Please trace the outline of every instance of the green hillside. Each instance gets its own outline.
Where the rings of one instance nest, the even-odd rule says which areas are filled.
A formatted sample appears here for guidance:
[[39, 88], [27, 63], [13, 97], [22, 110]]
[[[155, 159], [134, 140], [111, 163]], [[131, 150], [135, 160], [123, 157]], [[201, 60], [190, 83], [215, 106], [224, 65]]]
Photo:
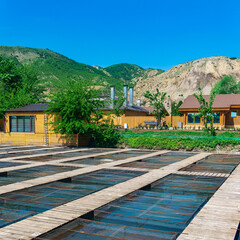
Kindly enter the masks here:
[[[144, 78], [148, 75], [146, 74], [153, 69], [145, 69], [134, 64], [122, 63], [121, 64], [117, 64], [104, 68], [105, 71], [109, 73], [112, 77], [123, 80], [127, 82], [131, 82], [133, 80], [131, 79], [140, 78]], [[155, 74], [159, 74], [164, 72], [163, 70], [157, 69], [156, 68], [157, 73]]]
[[118, 85], [122, 83], [122, 81], [108, 76], [103, 72], [91, 66], [77, 62], [62, 55], [47, 49], [39, 49], [23, 47], [10, 47], [0, 46], [0, 55], [11, 58], [15, 59], [23, 64], [27, 64], [32, 66], [38, 72], [40, 79], [53, 85], [58, 82], [66, 81], [66, 79], [77, 79], [87, 81], [91, 84], [96, 85], [104, 85], [113, 84]]
[[[23, 47], [14, 47], [0, 46], [0, 55], [10, 58], [14, 59], [19, 62], [23, 64], [31, 65], [37, 72], [41, 80], [52, 86], [60, 82], [66, 81], [68, 79], [75, 79], [79, 80], [86, 81], [91, 85], [102, 86], [108, 86], [114, 84], [119, 90], [125, 82], [131, 83], [133, 78], [144, 77], [149, 70], [150, 69], [144, 69], [138, 66], [133, 64], [129, 64], [125, 63], [113, 65], [106, 68], [100, 68], [98, 69], [89, 65], [77, 62], [62, 55], [52, 51], [48, 49], [42, 49]], [[158, 73], [164, 72], [162, 70], [158, 70]]]

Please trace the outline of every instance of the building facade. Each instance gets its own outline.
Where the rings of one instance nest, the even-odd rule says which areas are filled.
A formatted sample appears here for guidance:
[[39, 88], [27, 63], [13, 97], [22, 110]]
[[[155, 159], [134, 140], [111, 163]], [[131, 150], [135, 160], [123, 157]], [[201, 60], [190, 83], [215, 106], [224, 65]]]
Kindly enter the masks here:
[[[216, 128], [222, 129], [227, 128], [240, 128], [240, 94], [220, 94], [215, 97], [212, 108], [214, 113], [213, 124]], [[183, 126], [187, 128], [201, 128], [205, 126], [202, 120], [199, 116], [199, 107], [200, 107], [199, 103], [195, 97], [191, 95], [186, 98], [183, 103], [178, 110], [183, 114]], [[210, 100], [210, 95], [203, 95], [207, 102]]]

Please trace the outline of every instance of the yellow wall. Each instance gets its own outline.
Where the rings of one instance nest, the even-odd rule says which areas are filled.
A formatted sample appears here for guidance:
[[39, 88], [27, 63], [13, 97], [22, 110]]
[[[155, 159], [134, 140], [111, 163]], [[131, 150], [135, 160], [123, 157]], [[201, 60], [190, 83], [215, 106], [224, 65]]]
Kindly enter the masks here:
[[[31, 112], [19, 113], [14, 112], [10, 113], [5, 113], [4, 126], [5, 131], [0, 133], [0, 143], [5, 143], [19, 145], [30, 145], [28, 144], [39, 145], [43, 144], [54, 145], [59, 144], [81, 146], [86, 146], [90, 140], [89, 137], [85, 137], [77, 135], [75, 135], [70, 139], [64, 135], [56, 134], [51, 131], [51, 127], [48, 123], [51, 121], [51, 117], [42, 112]], [[130, 113], [126, 111], [123, 116], [117, 117], [113, 115], [105, 116], [104, 119], [108, 118], [113, 120], [114, 125], [120, 125], [122, 128], [126, 122], [128, 124], [128, 128], [136, 128], [141, 124], [143, 127], [145, 121], [156, 121], [156, 118], [153, 116], [145, 116], [138, 112], [134, 112]], [[35, 116], [35, 132], [31, 133], [27, 132], [10, 132], [10, 126], [9, 117], [12, 116]], [[183, 122], [183, 117], [178, 117], [172, 116], [173, 127], [178, 127], [178, 122]], [[162, 119], [162, 122], [166, 121], [166, 123], [169, 127], [171, 124], [171, 118], [172, 117], [168, 116]]]
[[[240, 127], [240, 110], [238, 109], [230, 109], [232, 110], [224, 111], [215, 111], [220, 113], [220, 123], [213, 123], [214, 127], [219, 127], [219, 129], [235, 127]], [[201, 123], [188, 123], [188, 112], [185, 112], [183, 117], [184, 127], [189, 128], [202, 128], [205, 126], [201, 118]], [[231, 111], [236, 111], [237, 113], [237, 117], [235, 118], [231, 118]], [[194, 112], [198, 112], [196, 111], [191, 111], [191, 113]]]
[[[143, 122], [148, 121], [157, 121], [155, 117], [153, 116], [125, 116], [125, 115], [121, 117], [121, 124], [119, 124], [123, 127], [125, 122], [126, 123], [127, 123], [129, 128], [135, 128], [139, 126], [141, 124], [143, 127], [145, 123]], [[183, 122], [183, 117], [179, 116], [172, 116], [172, 119], [171, 116], [166, 116], [166, 117], [162, 119], [162, 124], [165, 120], [166, 122], [166, 123], [170, 128], [171, 124], [171, 119], [172, 121], [172, 126], [174, 127], [178, 127], [178, 122]]]
[[[44, 123], [47, 123], [46, 119], [48, 118], [48, 122], [52, 120], [48, 117], [45, 113], [41, 112], [17, 113], [5, 113], [5, 132], [0, 132], [0, 143], [6, 143], [16, 145], [40, 145], [44, 144], [53, 145], [60, 145], [83, 146], [87, 146], [90, 139], [89, 137], [75, 135], [71, 138], [66, 137], [68, 136], [53, 133], [51, 130], [51, 126]], [[10, 132], [10, 128], [9, 117], [11, 116], [35, 116], [35, 132], [30, 133], [24, 132]]]

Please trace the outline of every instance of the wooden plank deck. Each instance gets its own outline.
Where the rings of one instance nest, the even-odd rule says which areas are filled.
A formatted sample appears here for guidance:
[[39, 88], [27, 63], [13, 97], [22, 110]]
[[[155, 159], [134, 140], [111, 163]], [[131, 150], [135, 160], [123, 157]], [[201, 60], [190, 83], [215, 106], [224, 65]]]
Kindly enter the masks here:
[[83, 149], [76, 149], [64, 151], [55, 152], [51, 152], [39, 154], [26, 155], [16, 156], [10, 157], [0, 158], [0, 161], [7, 161], [21, 159], [37, 157], [41, 157], [54, 155], [67, 153], [71, 153], [85, 151], [89, 150], [89, 148], [85, 148]]
[[[52, 209], [42, 213], [15, 223], [5, 227], [0, 230], [0, 239], [18, 239], [24, 240], [31, 239], [49, 231], [100, 207], [106, 204], [130, 193], [154, 182], [172, 173], [174, 173], [180, 169], [189, 165], [204, 158], [211, 154], [205, 153], [201, 153], [196, 155], [180, 161], [161, 168], [152, 170], [147, 173], [124, 182], [89, 195]], [[106, 168], [109, 167], [113, 167], [114, 163], [110, 163], [104, 164]], [[126, 162], [128, 160], [122, 160]]]
[[63, 148], [65, 147], [56, 146], [58, 147], [49, 147], [41, 148], [27, 149], [23, 150], [11, 151], [0, 152], [0, 155], [7, 154], [14, 154], [24, 152], [40, 151], [49, 150], [54, 149]]
[[237, 229], [240, 219], [240, 164], [233, 172], [209, 201], [201, 210], [195, 217], [187, 227], [178, 238], [178, 240], [188, 240], [192, 239], [197, 240], [233, 240], [236, 233]]
[[[126, 149], [121, 149], [121, 150], [105, 152], [101, 153], [89, 154], [88, 155], [72, 157], [68, 158], [64, 158], [56, 160], [52, 160], [44, 162], [40, 162], [28, 160], [7, 160], [3, 162], [27, 163], [24, 165], [16, 166], [12, 167], [0, 168], [0, 173], [2, 172], [6, 172], [23, 169], [26, 168], [37, 166], [48, 165], [57, 165], [61, 166], [61, 164], [59, 163], [75, 160], [84, 159], [86, 158], [99, 156], [112, 154], [115, 153], [119, 153], [124, 152], [129, 150]], [[75, 167], [81, 167], [79, 165]], [[71, 165], [72, 166], [74, 167], [75, 166]], [[86, 165], [82, 166], [85, 167], [85, 166]], [[89, 165], [88, 165], [86, 166], [91, 166]]]
[[176, 174], [185, 175], [195, 175], [204, 176], [219, 177], [224, 177], [226, 178], [230, 176], [230, 174], [224, 173], [207, 172], [203, 172], [187, 171], [176, 171]]
[[121, 160], [116, 161], [98, 165], [94, 165], [87, 167], [79, 169], [63, 172], [50, 175], [42, 177], [19, 182], [6, 185], [0, 186], [0, 194], [10, 192], [27, 188], [34, 186], [40, 185], [51, 182], [56, 181], [67, 178], [73, 177], [79, 175], [88, 173], [115, 166], [125, 163], [127, 163], [135, 161], [146, 158], [151, 157], [169, 152], [170, 151], [159, 151], [151, 153], [142, 155], [143, 156], [132, 157], [127, 159]]

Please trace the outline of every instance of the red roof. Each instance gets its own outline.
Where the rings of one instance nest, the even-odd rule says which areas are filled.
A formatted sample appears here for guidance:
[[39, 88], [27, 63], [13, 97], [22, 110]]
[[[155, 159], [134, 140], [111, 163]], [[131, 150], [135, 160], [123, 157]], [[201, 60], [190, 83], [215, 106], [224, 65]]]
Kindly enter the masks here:
[[[220, 95], [216, 95], [212, 108], [218, 108], [216, 109], [223, 108], [229, 108], [234, 105], [234, 106], [239, 105], [240, 107], [240, 94], [218, 94]], [[198, 100], [192, 95], [189, 95], [184, 101], [182, 105], [180, 106], [179, 110], [190, 109], [196, 109], [200, 107]], [[209, 101], [210, 97], [210, 95], [203, 95], [203, 97], [207, 100], [205, 101]]]

